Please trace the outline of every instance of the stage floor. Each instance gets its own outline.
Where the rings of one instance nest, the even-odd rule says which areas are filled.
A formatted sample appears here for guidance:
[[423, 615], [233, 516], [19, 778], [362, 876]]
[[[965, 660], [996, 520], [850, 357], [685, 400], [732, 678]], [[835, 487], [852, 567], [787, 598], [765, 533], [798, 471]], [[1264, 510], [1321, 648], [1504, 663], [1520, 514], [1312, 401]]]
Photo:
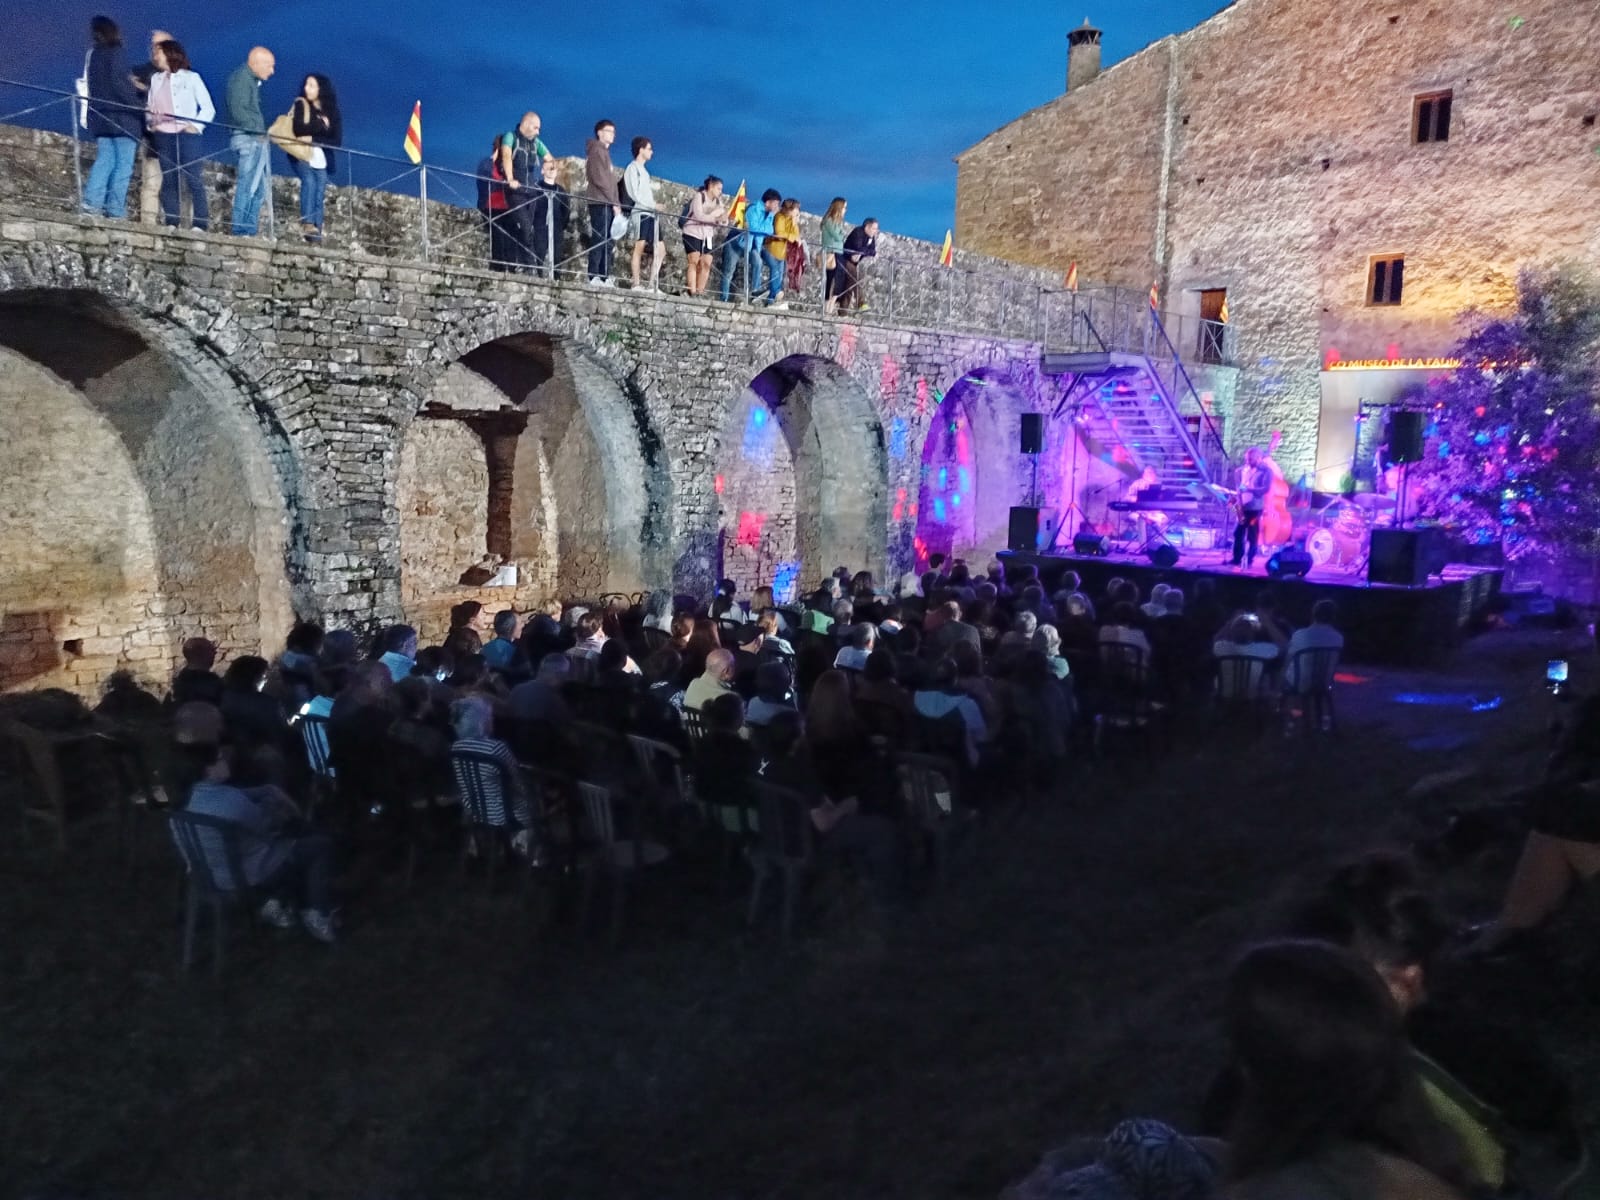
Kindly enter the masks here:
[[1227, 550], [1184, 550], [1178, 565], [1160, 569], [1142, 555], [1114, 552], [1104, 556], [1003, 551], [998, 556], [1007, 566], [1034, 565], [1048, 591], [1053, 592], [1065, 570], [1077, 571], [1090, 597], [1099, 598], [1112, 578], [1121, 577], [1136, 583], [1145, 597], [1158, 581], [1184, 589], [1187, 606], [1208, 608], [1224, 619], [1236, 611], [1253, 609], [1265, 587], [1271, 587], [1279, 610], [1296, 626], [1309, 623], [1311, 607], [1320, 599], [1333, 599], [1338, 606], [1349, 658], [1362, 661], [1406, 664], [1436, 661], [1458, 643], [1499, 592], [1504, 569], [1452, 563], [1421, 587], [1369, 583], [1361, 569], [1332, 563], [1316, 567], [1303, 579], [1270, 579], [1262, 558], [1250, 569], [1232, 567]]

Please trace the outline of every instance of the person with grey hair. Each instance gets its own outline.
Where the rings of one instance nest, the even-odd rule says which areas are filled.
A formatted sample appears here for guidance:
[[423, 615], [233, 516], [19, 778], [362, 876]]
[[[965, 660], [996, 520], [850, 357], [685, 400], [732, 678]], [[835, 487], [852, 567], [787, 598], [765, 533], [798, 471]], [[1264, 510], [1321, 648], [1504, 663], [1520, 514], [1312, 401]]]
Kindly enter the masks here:
[[833, 663], [834, 668], [856, 671], [864, 670], [866, 663], [877, 643], [877, 628], [869, 622], [863, 621], [850, 628], [847, 643], [839, 649]]
[[572, 714], [562, 694], [562, 687], [570, 676], [572, 662], [564, 652], [551, 651], [540, 660], [537, 676], [516, 686], [510, 692], [508, 703], [511, 714], [519, 720], [564, 724], [572, 720]]
[[735, 657], [732, 651], [718, 647], [706, 656], [704, 672], [691, 681], [684, 694], [684, 708], [698, 711], [719, 696], [732, 692], [735, 669]]
[[[462, 752], [489, 755], [506, 768], [505, 774], [482, 772], [479, 777], [484, 793], [486, 823], [492, 826], [526, 828], [531, 827], [531, 808], [526, 790], [522, 783], [521, 768], [509, 746], [494, 736], [493, 708], [482, 696], [470, 695], [455, 701], [450, 710], [451, 726], [457, 736], [451, 748], [453, 758]], [[457, 760], [453, 765], [458, 779], [475, 765]], [[505, 780], [510, 780], [511, 795], [505, 795]]]
[[1032, 648], [1042, 651], [1053, 676], [1059, 681], [1067, 678], [1070, 672], [1069, 664], [1061, 653], [1061, 637], [1056, 627], [1049, 624], [1043, 624], [1038, 626], [1033, 637]]
[[834, 624], [834, 632], [841, 633], [854, 622], [854, 604], [850, 599], [840, 598], [834, 601], [831, 611]]

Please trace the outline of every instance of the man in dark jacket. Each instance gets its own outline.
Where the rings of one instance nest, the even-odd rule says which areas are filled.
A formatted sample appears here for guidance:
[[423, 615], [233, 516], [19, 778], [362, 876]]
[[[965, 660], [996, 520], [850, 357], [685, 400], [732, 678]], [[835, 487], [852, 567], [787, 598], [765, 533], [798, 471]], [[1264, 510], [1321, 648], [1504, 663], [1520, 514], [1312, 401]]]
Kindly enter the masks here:
[[128, 189], [143, 128], [143, 106], [124, 52], [120, 29], [107, 17], [95, 17], [91, 23], [92, 48], [87, 59], [85, 72], [88, 94], [86, 133], [96, 141], [96, 155], [84, 188], [82, 211], [87, 215], [125, 219]]
[[259, 46], [250, 51], [246, 61], [229, 76], [226, 91], [227, 122], [231, 128], [230, 147], [238, 158], [231, 232], [236, 236], [254, 236], [257, 231], [260, 211], [270, 184], [270, 149], [259, 97], [260, 85], [275, 72], [275, 58], [270, 50]]
[[841, 310], [866, 308], [865, 298], [861, 288], [861, 276], [864, 258], [876, 257], [876, 238], [879, 231], [879, 224], [876, 218], [869, 218], [847, 236], [841, 261], [844, 273], [844, 286], [840, 295], [839, 306]]

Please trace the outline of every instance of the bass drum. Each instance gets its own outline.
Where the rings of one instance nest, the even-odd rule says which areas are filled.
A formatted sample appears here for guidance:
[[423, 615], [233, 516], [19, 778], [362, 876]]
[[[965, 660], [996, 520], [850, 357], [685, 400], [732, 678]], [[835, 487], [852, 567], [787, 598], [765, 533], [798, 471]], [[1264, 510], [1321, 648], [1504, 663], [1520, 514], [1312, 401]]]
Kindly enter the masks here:
[[1328, 528], [1318, 528], [1312, 532], [1305, 542], [1305, 547], [1316, 566], [1323, 566], [1334, 560], [1338, 547], [1334, 535]]

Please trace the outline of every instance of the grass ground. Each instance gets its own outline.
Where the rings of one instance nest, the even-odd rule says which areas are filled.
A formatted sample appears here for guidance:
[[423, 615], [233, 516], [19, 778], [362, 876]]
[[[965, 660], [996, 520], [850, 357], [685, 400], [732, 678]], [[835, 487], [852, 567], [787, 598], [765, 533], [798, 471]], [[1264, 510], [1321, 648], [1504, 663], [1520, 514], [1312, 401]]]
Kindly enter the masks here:
[[[155, 837], [144, 868], [131, 880], [104, 846], [62, 860], [6, 842], [0, 863], [0, 1193], [47, 1197], [991, 1197], [1050, 1147], [1137, 1113], [1188, 1125], [1218, 1054], [1213, 1024], [1220, 981], [1235, 950], [1269, 928], [1272, 902], [1340, 855], [1411, 835], [1438, 816], [1439, 801], [1407, 801], [1410, 786], [1432, 773], [1478, 764], [1498, 783], [1536, 771], [1552, 704], [1538, 686], [1555, 634], [1495, 634], [1472, 642], [1448, 668], [1429, 672], [1354, 669], [1340, 696], [1343, 736], [1306, 745], [1269, 736], [1243, 748], [1192, 735], [1168, 756], [1077, 772], [1067, 804], [990, 830], [974, 862], [913, 912], [887, 920], [854, 903], [831, 904], [792, 951], [741, 929], [741, 898], [665, 880], [636, 894], [627, 944], [617, 951], [577, 944], [566, 924], [542, 930], [514, 892], [491, 898], [441, 862], [408, 894], [382, 883], [352, 901], [344, 941], [332, 949], [269, 932], [235, 947], [225, 987], [176, 973], [176, 869]], [[1600, 1065], [1591, 1033], [1564, 1025], [1555, 1032], [1575, 1065]], [[1483, 904], [1498, 884], [1493, 869], [1449, 882], [1464, 905]]]

